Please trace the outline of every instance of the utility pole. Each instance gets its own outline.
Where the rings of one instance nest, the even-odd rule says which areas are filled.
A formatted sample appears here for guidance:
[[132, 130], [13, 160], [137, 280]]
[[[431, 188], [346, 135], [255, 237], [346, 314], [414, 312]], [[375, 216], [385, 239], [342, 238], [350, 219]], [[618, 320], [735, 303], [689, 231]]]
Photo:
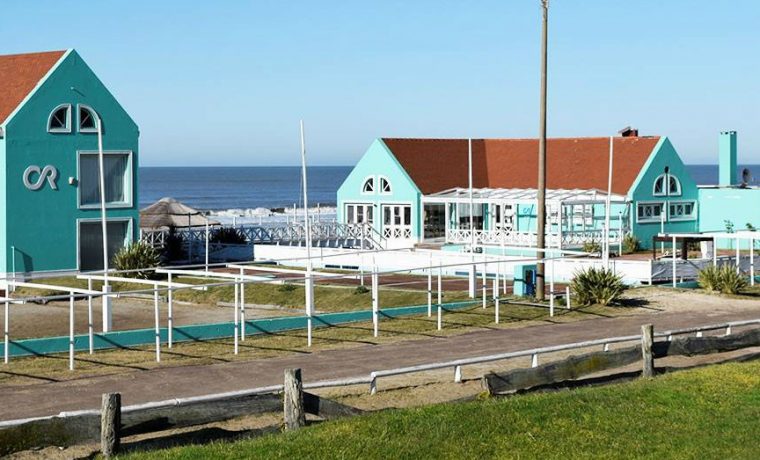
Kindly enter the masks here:
[[[545, 199], [546, 189], [546, 157], [547, 95], [547, 63], [548, 9], [549, 0], [540, 0], [542, 11], [541, 59], [540, 106], [539, 137], [538, 168], [537, 215], [537, 245], [539, 249], [545, 249], [546, 203]], [[545, 300], [544, 288], [545, 284], [545, 265], [543, 261], [538, 261], [536, 275], [537, 279], [536, 286], [536, 299]], [[546, 252], [540, 251], [538, 256], [542, 259], [546, 256]]]

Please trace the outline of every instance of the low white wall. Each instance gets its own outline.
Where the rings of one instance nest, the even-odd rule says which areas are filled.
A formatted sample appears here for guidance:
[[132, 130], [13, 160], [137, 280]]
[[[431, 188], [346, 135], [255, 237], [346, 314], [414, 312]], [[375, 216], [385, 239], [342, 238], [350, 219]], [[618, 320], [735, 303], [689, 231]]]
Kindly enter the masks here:
[[[380, 271], [407, 270], [411, 273], [426, 274], [425, 267], [443, 265], [443, 275], [456, 275], [465, 276], [472, 266], [474, 257], [470, 254], [445, 251], [420, 249], [412, 250], [397, 250], [374, 253], [363, 253], [346, 249], [328, 248], [312, 248], [313, 264], [315, 268], [335, 267], [349, 269], [354, 268], [369, 272], [376, 265]], [[266, 245], [256, 245], [254, 252], [256, 261], [281, 261], [281, 265], [306, 266], [306, 259], [294, 260], [306, 256], [305, 248], [297, 247]], [[575, 272], [592, 266], [601, 267], [603, 262], [599, 259], [579, 259], [565, 258], [547, 262], [546, 267], [547, 283], [553, 276], [555, 282], [570, 282]], [[487, 272], [490, 276], [498, 271], [512, 279], [516, 265], [535, 263], [533, 259], [526, 257], [475, 254], [474, 258], [478, 274], [482, 273], [484, 260], [488, 262]], [[648, 260], [636, 261], [610, 259], [610, 268], [622, 277], [627, 284], [637, 284], [646, 283], [650, 281], [651, 266]]]

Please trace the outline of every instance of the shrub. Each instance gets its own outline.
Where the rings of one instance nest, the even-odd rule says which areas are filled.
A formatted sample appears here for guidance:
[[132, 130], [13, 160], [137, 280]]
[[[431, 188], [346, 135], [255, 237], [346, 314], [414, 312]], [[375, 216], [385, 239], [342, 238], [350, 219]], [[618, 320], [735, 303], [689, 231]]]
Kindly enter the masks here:
[[589, 305], [598, 304], [606, 306], [616, 302], [626, 288], [621, 278], [610, 270], [599, 268], [590, 267], [588, 269], [576, 272], [571, 283], [571, 289], [575, 296], [575, 303], [582, 305]]
[[622, 245], [622, 249], [624, 254], [629, 254], [634, 253], [639, 250], [640, 245], [640, 241], [635, 235], [631, 233], [627, 233], [623, 238]]
[[139, 270], [137, 269], [153, 268], [159, 265], [160, 260], [158, 251], [149, 244], [142, 242], [135, 242], [123, 248], [115, 255], [113, 263], [114, 267], [118, 270], [138, 270], [125, 273], [123, 276], [128, 277], [144, 279], [151, 279], [156, 273], [152, 270]]
[[210, 235], [209, 239], [211, 243], [230, 244], [247, 244], [246, 238], [239, 230], [232, 227], [220, 227], [220, 228], [213, 230]]
[[582, 248], [583, 252], [590, 253], [600, 253], [601, 251], [601, 246], [596, 240], [592, 239], [591, 241], [584, 242], [583, 246]]
[[746, 287], [747, 281], [741, 273], [737, 273], [735, 268], [729, 265], [725, 265], [720, 267], [710, 265], [699, 271], [698, 279], [699, 286], [709, 292], [720, 292], [726, 294], [736, 294]]
[[295, 290], [296, 288], [295, 284], [285, 283], [278, 287], [278, 291], [283, 292], [291, 292]]
[[362, 285], [360, 285], [355, 288], [354, 293], [356, 295], [360, 295], [365, 294], [369, 292], [369, 290], [366, 286]]

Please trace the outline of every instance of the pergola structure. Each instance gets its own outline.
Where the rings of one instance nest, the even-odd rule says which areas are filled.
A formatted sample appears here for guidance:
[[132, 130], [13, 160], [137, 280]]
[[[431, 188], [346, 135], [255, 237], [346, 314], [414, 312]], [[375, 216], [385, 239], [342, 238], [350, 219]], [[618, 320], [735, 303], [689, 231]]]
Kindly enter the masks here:
[[[422, 200], [423, 205], [445, 205], [446, 243], [486, 245], [508, 245], [535, 246], [537, 239], [534, 211], [537, 204], [538, 191], [534, 189], [473, 188], [471, 193], [469, 188], [457, 187], [424, 196]], [[549, 246], [558, 248], [581, 245], [589, 241], [602, 242], [604, 234], [604, 205], [608, 201], [617, 208], [610, 216], [609, 238], [611, 242], [619, 242], [630, 227], [627, 196], [619, 194], [611, 194], [595, 189], [551, 189], [546, 191], [547, 215], [547, 241]], [[473, 221], [474, 229], [470, 229], [470, 204], [474, 205], [473, 215], [479, 217]]]

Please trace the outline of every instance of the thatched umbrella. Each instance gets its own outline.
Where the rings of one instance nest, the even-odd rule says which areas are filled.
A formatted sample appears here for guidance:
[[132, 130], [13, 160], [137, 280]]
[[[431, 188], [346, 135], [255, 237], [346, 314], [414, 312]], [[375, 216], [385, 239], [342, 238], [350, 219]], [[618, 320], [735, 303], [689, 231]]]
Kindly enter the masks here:
[[[177, 228], [198, 227], [204, 227], [207, 223], [207, 217], [197, 210], [180, 202], [173, 198], [165, 197], [140, 211], [140, 227], [144, 229], [153, 229], [173, 227]], [[214, 221], [208, 220], [208, 225], [220, 225], [219, 221]]]

